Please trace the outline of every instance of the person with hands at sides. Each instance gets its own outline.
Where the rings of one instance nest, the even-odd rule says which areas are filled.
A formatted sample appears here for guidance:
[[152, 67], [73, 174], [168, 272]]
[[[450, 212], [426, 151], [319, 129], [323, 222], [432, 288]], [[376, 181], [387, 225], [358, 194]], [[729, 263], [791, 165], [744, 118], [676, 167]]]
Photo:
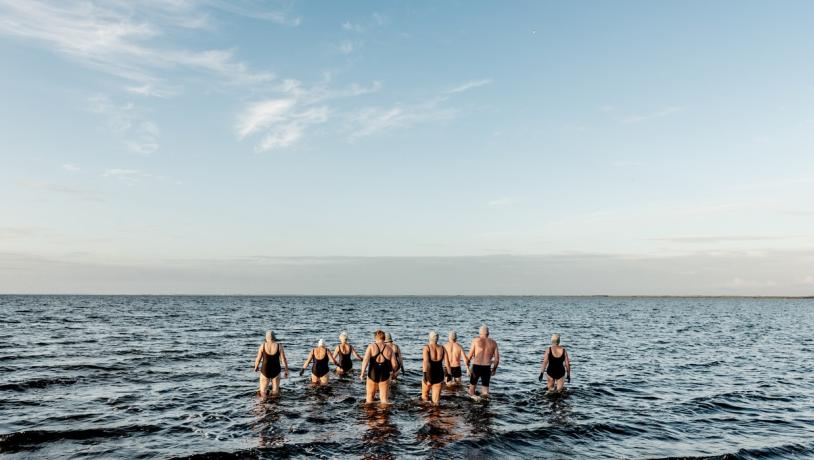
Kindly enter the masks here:
[[481, 391], [480, 396], [485, 397], [489, 397], [489, 386], [491, 377], [495, 375], [500, 359], [499, 350], [497, 342], [489, 337], [489, 329], [484, 323], [479, 330], [479, 337], [473, 339], [469, 353], [466, 359], [471, 365], [467, 369], [470, 376], [470, 383], [468, 392], [471, 397], [475, 397], [475, 391], [479, 379], [481, 383]]
[[272, 330], [268, 330], [265, 337], [265, 341], [259, 346], [254, 366], [254, 372], [260, 371], [259, 390], [261, 397], [266, 397], [269, 383], [272, 383], [272, 395], [279, 394], [281, 363], [283, 364], [285, 377], [288, 378], [289, 374], [288, 364], [283, 345], [277, 342], [276, 336]]
[[570, 375], [571, 371], [570, 358], [565, 348], [560, 345], [560, 334], [554, 334], [551, 338], [551, 346], [547, 347], [544, 354], [541, 370], [538, 380], [542, 381], [543, 377], [546, 376], [546, 381], [547, 391], [551, 392], [554, 391], [559, 392], [563, 391], [566, 380], [570, 384]]
[[391, 378], [396, 376], [399, 367], [394, 350], [385, 341], [385, 334], [382, 330], [377, 330], [374, 335], [374, 342], [369, 344], [365, 352], [361, 369], [360, 380], [365, 381], [365, 372], [367, 369], [366, 390], [366, 403], [372, 403], [378, 391], [381, 404], [389, 404], [388, 395]]

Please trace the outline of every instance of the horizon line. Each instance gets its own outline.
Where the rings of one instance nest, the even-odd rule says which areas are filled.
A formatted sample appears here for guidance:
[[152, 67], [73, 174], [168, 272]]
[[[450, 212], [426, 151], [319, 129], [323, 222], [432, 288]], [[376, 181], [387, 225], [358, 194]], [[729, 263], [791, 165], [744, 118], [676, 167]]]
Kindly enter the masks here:
[[741, 295], [733, 294], [685, 295], [663, 294], [633, 294], [629, 295], [619, 294], [238, 294], [210, 294], [168, 293], [133, 294], [113, 293], [108, 294], [100, 293], [0, 293], [0, 296], [55, 296], [118, 297], [300, 297], [304, 298], [313, 297], [357, 297], [380, 298], [413, 297], [429, 297], [448, 298], [452, 297], [475, 298], [522, 297], [555, 298], [688, 298], [710, 298], [777, 299], [814, 299], [814, 294], [810, 295]]

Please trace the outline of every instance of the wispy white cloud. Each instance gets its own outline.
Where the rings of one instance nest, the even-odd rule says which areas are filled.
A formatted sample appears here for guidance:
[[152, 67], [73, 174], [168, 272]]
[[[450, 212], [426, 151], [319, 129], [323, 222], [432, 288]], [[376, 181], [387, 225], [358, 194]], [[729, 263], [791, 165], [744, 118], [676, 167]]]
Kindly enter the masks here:
[[19, 181], [18, 186], [32, 190], [47, 192], [90, 201], [103, 201], [102, 197], [97, 191], [86, 188], [45, 181]]
[[494, 199], [487, 202], [487, 205], [491, 207], [505, 207], [510, 206], [516, 203], [518, 199], [507, 197], [503, 197]]
[[626, 115], [616, 118], [621, 123], [628, 124], [639, 123], [666, 117], [682, 110], [680, 107], [666, 107], [664, 108], [653, 112], [638, 114]]
[[280, 10], [271, 10], [255, 2], [228, 0], [206, 0], [201, 3], [233, 14], [260, 20], [268, 21], [283, 25], [295, 27], [300, 25], [302, 21], [302, 17]]
[[105, 73], [127, 80], [126, 90], [138, 94], [165, 97], [177, 91], [159, 75], [169, 69], [204, 71], [214, 74], [223, 83], [250, 84], [270, 81], [275, 76], [268, 72], [257, 72], [250, 69], [247, 64], [236, 59], [232, 50], [194, 50], [159, 46], [154, 39], [165, 33], [165, 28], [190, 26], [189, 18], [195, 16], [201, 7], [206, 5], [236, 12], [237, 8], [226, 3], [198, 1], [158, 2], [152, 1], [134, 3], [117, 1], [104, 2], [72, 1], [48, 3], [37, 0], [3, 0], [0, 4], [0, 34], [37, 41], [46, 44], [62, 55]]
[[150, 84], [143, 84], [145, 85], [133, 86], [125, 86], [125, 90], [130, 93], [136, 94], [149, 97], [166, 98], [176, 95], [177, 91], [171, 88], [163, 86], [161, 87], [157, 87]]
[[420, 124], [443, 122], [453, 118], [460, 112], [447, 104], [452, 94], [467, 91], [491, 83], [492, 79], [482, 79], [469, 81], [451, 89], [443, 91], [438, 96], [423, 102], [409, 104], [399, 103], [388, 106], [369, 107], [363, 108], [347, 116], [346, 130], [351, 140], [372, 135], [391, 128], [404, 128]]
[[360, 34], [377, 27], [382, 27], [388, 23], [388, 18], [380, 13], [375, 12], [367, 19], [363, 19], [356, 22], [346, 21], [341, 24], [341, 28], [346, 31]]
[[337, 46], [337, 48], [341, 54], [351, 54], [354, 50], [355, 47], [353, 42], [349, 41], [350, 40], [346, 40], [342, 42]]
[[487, 79], [471, 80], [463, 83], [444, 92], [447, 94], [451, 94], [464, 92], [469, 90], [487, 85], [493, 82], [491, 78], [485, 78]]
[[365, 30], [363, 26], [360, 24], [356, 23], [352, 23], [348, 21], [347, 21], [341, 24], [342, 29], [348, 31], [357, 33], [361, 33]]
[[380, 27], [385, 25], [389, 22], [388, 17], [378, 12], [374, 12], [371, 16], [373, 21], [376, 25]]
[[75, 172], [80, 171], [80, 167], [77, 166], [73, 164], [63, 164], [62, 167], [65, 170], [71, 172]]
[[111, 178], [121, 181], [129, 185], [134, 185], [145, 180], [164, 180], [168, 177], [144, 172], [140, 170], [132, 169], [124, 169], [114, 168], [104, 171], [101, 175], [102, 177]]
[[419, 124], [444, 121], [453, 118], [457, 112], [455, 108], [441, 107], [440, 103], [443, 99], [436, 98], [426, 102], [411, 105], [397, 104], [386, 107], [368, 107], [360, 110], [348, 116], [348, 130], [351, 140], [372, 135], [381, 131], [393, 128], [404, 128]]
[[339, 89], [331, 89], [329, 75], [322, 82], [312, 87], [306, 88], [297, 80], [285, 80], [275, 88], [283, 97], [260, 101], [249, 105], [238, 117], [235, 129], [238, 139], [244, 139], [257, 134], [265, 134], [260, 142], [256, 147], [256, 151], [270, 151], [293, 146], [300, 141], [311, 126], [327, 122], [335, 110], [328, 105], [328, 101], [341, 98], [354, 97], [376, 92], [382, 87], [378, 81], [367, 87], [355, 84]]
[[124, 143], [131, 152], [144, 155], [150, 154], [159, 149], [158, 138], [160, 133], [157, 125], [153, 122], [146, 119], [133, 103], [116, 104], [107, 95], [97, 95], [90, 98], [91, 111], [105, 118], [109, 127], [124, 138]]
[[291, 146], [299, 140], [308, 126], [326, 122], [330, 111], [327, 106], [298, 108], [296, 98], [289, 99], [276, 99], [259, 102], [250, 106], [239, 120], [236, 127], [238, 138], [242, 139], [259, 132], [265, 132], [263, 139], [257, 147], [257, 151], [268, 151]]

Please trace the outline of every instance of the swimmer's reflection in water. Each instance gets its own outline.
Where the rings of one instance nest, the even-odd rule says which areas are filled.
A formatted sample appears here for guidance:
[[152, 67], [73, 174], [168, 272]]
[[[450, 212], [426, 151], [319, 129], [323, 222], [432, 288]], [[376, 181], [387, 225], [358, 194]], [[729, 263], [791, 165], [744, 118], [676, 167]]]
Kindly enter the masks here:
[[255, 418], [251, 428], [258, 433], [258, 447], [278, 447], [285, 444], [285, 438], [283, 430], [279, 428], [278, 423], [281, 417], [279, 410], [276, 405], [266, 404], [261, 403], [255, 405], [252, 412]]
[[363, 408], [365, 419], [368, 427], [367, 431], [363, 434], [362, 439], [366, 447], [366, 455], [375, 454], [368, 449], [376, 450], [375, 458], [381, 458], [379, 455], [383, 454], [392, 456], [392, 446], [387, 445], [388, 442], [397, 438], [399, 434], [398, 428], [391, 422], [389, 409], [381, 407], [369, 405], [365, 405]]
[[490, 410], [488, 401], [483, 403], [474, 405], [470, 411], [466, 413], [465, 418], [466, 423], [471, 426], [471, 432], [474, 434], [492, 435], [494, 431], [494, 426], [493, 419], [495, 418], [495, 414]]
[[419, 441], [428, 442], [433, 449], [441, 448], [451, 443], [461, 440], [464, 436], [456, 429], [458, 422], [458, 416], [441, 415], [445, 413], [439, 406], [429, 406], [423, 413], [425, 422], [424, 426], [418, 430], [417, 437]]
[[564, 391], [564, 392], [551, 395], [547, 395], [548, 402], [547, 409], [545, 412], [550, 418], [551, 423], [557, 425], [564, 425], [569, 423], [569, 418], [571, 411], [571, 405], [568, 400], [569, 391]]

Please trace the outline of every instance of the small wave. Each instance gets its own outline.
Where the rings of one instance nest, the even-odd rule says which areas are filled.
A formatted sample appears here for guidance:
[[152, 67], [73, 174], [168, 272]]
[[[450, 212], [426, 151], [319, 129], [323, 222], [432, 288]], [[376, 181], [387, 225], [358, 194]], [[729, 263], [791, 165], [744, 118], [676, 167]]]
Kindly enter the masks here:
[[16, 432], [0, 435], [0, 453], [5, 453], [23, 450], [42, 444], [65, 440], [84, 440], [100, 438], [121, 437], [128, 436], [134, 433], [149, 433], [159, 431], [159, 427], [151, 425], [133, 425], [129, 426], [115, 427], [92, 428], [72, 430], [61, 430], [57, 431], [47, 430], [35, 430]]
[[725, 364], [724, 362], [719, 360], [714, 361], [696, 362], [684, 364], [685, 365], [678, 366], [678, 369], [683, 370], [695, 369], [702, 368], [707, 368], [719, 366]]
[[282, 458], [302, 456], [313, 457], [326, 456], [329, 458], [337, 457], [339, 453], [344, 452], [346, 446], [333, 442], [312, 442], [303, 444], [287, 443], [279, 446], [269, 447], [263, 447], [233, 451], [232, 452], [222, 451], [207, 452], [183, 456], [175, 457], [171, 460], [219, 460], [244, 459]]
[[654, 460], [741, 460], [771, 458], [794, 458], [811, 457], [814, 452], [814, 445], [790, 444], [781, 446], [747, 449], [741, 449], [733, 453], [728, 453], [710, 456], [663, 457]]
[[44, 378], [42, 379], [35, 379], [21, 382], [4, 384], [0, 385], [0, 391], [14, 391], [23, 392], [32, 389], [42, 389], [52, 385], [72, 385], [77, 383], [81, 379], [77, 378]]

